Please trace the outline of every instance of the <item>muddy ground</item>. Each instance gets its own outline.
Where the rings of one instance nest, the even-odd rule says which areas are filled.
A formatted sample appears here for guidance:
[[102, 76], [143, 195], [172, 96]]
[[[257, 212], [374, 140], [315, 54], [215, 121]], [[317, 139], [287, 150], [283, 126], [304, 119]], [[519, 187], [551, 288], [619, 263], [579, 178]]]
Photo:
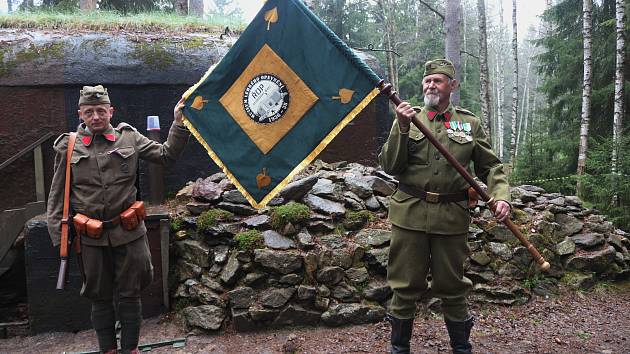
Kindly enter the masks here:
[[[545, 298], [536, 296], [527, 305], [510, 307], [488, 304], [473, 304], [472, 309], [477, 320], [471, 337], [476, 353], [630, 353], [630, 282], [600, 285], [590, 291], [579, 291], [563, 289]], [[384, 353], [388, 350], [389, 324], [385, 322], [367, 325], [333, 328], [298, 328], [248, 333], [237, 333], [231, 328], [216, 334], [185, 332], [182, 324], [174, 314], [168, 314], [161, 317], [145, 320], [140, 343], [149, 343], [182, 337], [186, 337], [186, 345], [181, 348], [165, 347], [152, 349], [152, 353], [376, 353]], [[0, 340], [0, 353], [49, 353], [80, 352], [94, 350], [97, 346], [93, 331], [84, 331], [77, 333], [50, 333], [33, 336], [22, 336], [14, 329], [9, 338]], [[445, 353], [449, 351], [447, 335], [442, 321], [439, 315], [423, 310], [415, 321], [412, 347], [413, 353]]]

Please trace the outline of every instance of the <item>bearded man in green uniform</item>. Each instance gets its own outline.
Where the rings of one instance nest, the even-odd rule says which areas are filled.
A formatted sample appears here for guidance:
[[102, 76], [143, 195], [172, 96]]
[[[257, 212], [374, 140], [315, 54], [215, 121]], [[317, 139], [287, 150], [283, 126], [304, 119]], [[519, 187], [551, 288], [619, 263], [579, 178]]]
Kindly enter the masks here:
[[[72, 211], [102, 222], [102, 231], [98, 236], [82, 234], [80, 239], [84, 280], [80, 295], [92, 300], [91, 319], [97, 335], [100, 351], [104, 353], [117, 353], [115, 322], [117, 312], [121, 327], [120, 345], [123, 353], [137, 353], [141, 320], [141, 291], [152, 282], [153, 272], [144, 222], [140, 220], [133, 229], [121, 222], [121, 215], [136, 202], [136, 172], [139, 159], [166, 165], [174, 162], [182, 153], [190, 134], [184, 125], [182, 113], [183, 99], [178, 102], [174, 109], [174, 122], [170, 129], [167, 141], [163, 144], [148, 139], [127, 123], [120, 123], [115, 129], [110, 123], [115, 108], [111, 105], [107, 89], [100, 85], [94, 87], [84, 86], [80, 93], [78, 114], [82, 122], [77, 129], [77, 136], [71, 158], [70, 204]], [[60, 238], [66, 164], [66, 152], [68, 148], [69, 134], [63, 134], [53, 143], [56, 153], [54, 173], [47, 208], [48, 226], [53, 245], [60, 245]]]
[[431, 269], [431, 291], [433, 296], [441, 299], [443, 313], [453, 353], [471, 353], [470, 333], [474, 319], [469, 312], [466, 297], [473, 283], [464, 276], [463, 264], [469, 252], [467, 241], [470, 218], [467, 202], [469, 185], [415, 126], [409, 123], [414, 115], [429, 128], [437, 140], [466, 168], [473, 162], [476, 176], [487, 184], [489, 193], [495, 200], [495, 216], [502, 221], [511, 214], [508, 185], [501, 161], [494, 154], [478, 118], [468, 111], [454, 106], [450, 103], [450, 93], [458, 87], [453, 64], [445, 58], [426, 62], [423, 80], [424, 108], [415, 108], [405, 101], [396, 108], [396, 118], [387, 141], [379, 155], [379, 161], [384, 171], [397, 177], [399, 184], [397, 191], [392, 195], [389, 212], [392, 230], [387, 277], [393, 292], [388, 318], [392, 326], [391, 353], [409, 353], [416, 301], [428, 287], [427, 276]]

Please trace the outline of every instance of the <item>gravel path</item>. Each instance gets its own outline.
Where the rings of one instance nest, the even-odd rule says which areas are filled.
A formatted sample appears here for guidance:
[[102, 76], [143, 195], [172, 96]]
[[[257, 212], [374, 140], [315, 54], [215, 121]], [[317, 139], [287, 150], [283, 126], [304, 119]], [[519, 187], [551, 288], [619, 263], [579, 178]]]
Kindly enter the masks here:
[[[489, 304], [475, 304], [472, 310], [477, 319], [472, 336], [475, 353], [601, 353], [605, 354], [630, 353], [630, 281], [606, 286], [600, 286], [587, 292], [563, 290], [548, 298], [536, 297], [524, 306], [507, 307]], [[367, 325], [336, 328], [297, 328], [289, 330], [274, 330], [252, 333], [236, 333], [231, 329], [213, 335], [186, 333], [176, 319], [169, 315], [159, 318], [145, 320], [140, 342], [145, 343], [187, 337], [186, 346], [182, 348], [165, 347], [153, 349], [152, 353], [363, 353], [384, 353], [388, 350], [389, 326], [386, 322]], [[78, 333], [51, 333], [25, 337], [18, 336], [0, 340], [0, 353], [54, 353], [87, 351], [96, 348], [96, 342], [92, 331], [83, 331]], [[412, 347], [413, 353], [445, 353], [449, 351], [447, 334], [440, 316], [424, 311], [415, 321]]]

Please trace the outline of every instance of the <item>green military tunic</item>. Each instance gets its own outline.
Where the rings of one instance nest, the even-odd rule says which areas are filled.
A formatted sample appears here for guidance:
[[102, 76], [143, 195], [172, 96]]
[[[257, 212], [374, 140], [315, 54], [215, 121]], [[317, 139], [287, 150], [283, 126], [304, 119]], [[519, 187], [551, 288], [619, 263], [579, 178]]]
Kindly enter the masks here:
[[[161, 164], [171, 164], [181, 155], [190, 134], [184, 125], [174, 123], [170, 129], [167, 141], [163, 144], [148, 139], [127, 123], [120, 123], [115, 129], [111, 125], [104, 133], [93, 136], [83, 123], [77, 128], [77, 138], [71, 160], [71, 184], [70, 205], [74, 211], [103, 221], [110, 220], [131, 206], [136, 199], [137, 190], [135, 186], [136, 174], [139, 159]], [[48, 226], [51, 239], [55, 247], [60, 241], [67, 149], [69, 134], [63, 134], [53, 143], [56, 153], [54, 173], [48, 203]], [[126, 231], [119, 225], [109, 229], [104, 229], [100, 239], [94, 239], [84, 236], [80, 239], [83, 245], [96, 246], [117, 246], [129, 243], [143, 236], [147, 231], [143, 222], [133, 231]]]
[[[384, 171], [397, 177], [400, 182], [428, 192], [441, 193], [454, 193], [467, 190], [469, 186], [465, 179], [458, 173], [428, 140], [419, 129], [412, 124], [408, 133], [401, 133], [397, 120], [395, 120], [388, 139], [379, 156], [379, 162]], [[424, 107], [416, 115], [443, 146], [447, 148], [462, 165], [470, 170], [470, 163], [474, 163], [474, 172], [488, 187], [489, 194], [497, 200], [509, 201], [509, 187], [501, 162], [494, 154], [478, 119], [470, 112], [450, 105], [445, 112], [451, 115], [449, 123], [461, 122], [470, 124], [468, 133], [460, 128], [461, 134], [449, 134], [443, 120], [428, 108]], [[429, 203], [398, 190], [392, 196], [390, 205], [389, 216], [391, 223], [401, 228], [434, 234], [453, 235], [467, 233], [470, 219], [466, 201], [446, 203]]]
[[[389, 218], [393, 226], [389, 254], [387, 279], [393, 293], [389, 308], [390, 315], [400, 319], [407, 319], [415, 317], [416, 301], [428, 287], [427, 276], [430, 268], [432, 275], [431, 288], [432, 296], [442, 299], [442, 310], [445, 318], [452, 321], [466, 321], [470, 316], [465, 296], [472, 287], [472, 282], [464, 276], [463, 264], [468, 254], [467, 237], [470, 218], [466, 201], [433, 203], [398, 190], [391, 196]], [[469, 185], [418, 129], [412, 124], [408, 133], [401, 133], [397, 119], [393, 125], [390, 135], [379, 156], [379, 161], [384, 171], [397, 177], [399, 182], [428, 192], [449, 194], [467, 191]], [[478, 119], [470, 112], [450, 105], [442, 116], [427, 108], [417, 109], [417, 116], [443, 146], [464, 166], [469, 169], [472, 161], [477, 176], [488, 185], [490, 195], [499, 200], [509, 200], [508, 186], [501, 162], [493, 153]]]

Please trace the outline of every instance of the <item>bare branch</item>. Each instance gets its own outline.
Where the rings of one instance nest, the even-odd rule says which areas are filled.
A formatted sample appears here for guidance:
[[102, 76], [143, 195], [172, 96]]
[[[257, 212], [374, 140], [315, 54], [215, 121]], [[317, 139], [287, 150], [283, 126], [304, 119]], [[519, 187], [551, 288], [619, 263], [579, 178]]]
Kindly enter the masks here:
[[460, 50], [460, 54], [463, 53], [469, 55], [469, 56], [478, 60], [479, 60], [479, 56], [476, 55], [466, 51], [467, 50]]
[[422, 0], [417, 0], [422, 4], [426, 6], [426, 7], [437, 15], [443, 20], [441, 21], [445, 21], [445, 16], [440, 12], [434, 8], [429, 4], [425, 2]]

